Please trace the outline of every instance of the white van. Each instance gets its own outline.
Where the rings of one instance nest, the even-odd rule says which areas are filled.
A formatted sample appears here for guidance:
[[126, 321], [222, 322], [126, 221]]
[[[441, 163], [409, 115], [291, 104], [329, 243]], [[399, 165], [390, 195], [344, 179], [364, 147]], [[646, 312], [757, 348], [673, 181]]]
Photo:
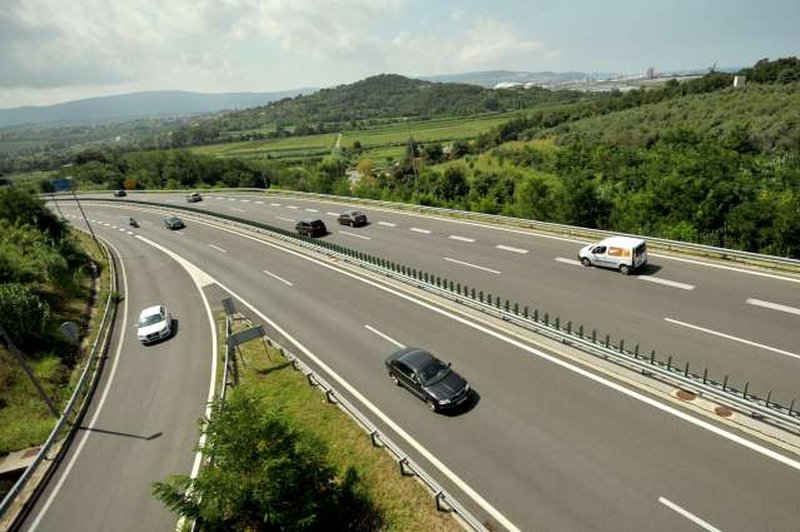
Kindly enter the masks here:
[[615, 236], [603, 240], [597, 243], [585, 246], [579, 251], [578, 258], [583, 266], [599, 266], [618, 270], [625, 275], [645, 265], [647, 260], [646, 242], [641, 239]]

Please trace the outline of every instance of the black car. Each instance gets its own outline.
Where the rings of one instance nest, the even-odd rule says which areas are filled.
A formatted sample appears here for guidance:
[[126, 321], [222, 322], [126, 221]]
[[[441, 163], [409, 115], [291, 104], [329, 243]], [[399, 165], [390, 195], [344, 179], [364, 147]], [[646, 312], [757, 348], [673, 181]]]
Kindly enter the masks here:
[[339, 215], [337, 219], [340, 224], [344, 225], [348, 225], [354, 227], [367, 224], [367, 219], [366, 215], [362, 212], [357, 210], [351, 210], [343, 212]]
[[408, 346], [393, 353], [385, 360], [386, 367], [390, 377], [398, 386], [404, 386], [412, 393], [427, 403], [432, 411], [444, 410], [458, 406], [466, 402], [470, 394], [470, 386], [466, 380], [450, 368], [450, 363], [446, 364], [430, 353], [422, 349]]
[[115, 190], [113, 194], [115, 198], [116, 197], [124, 197], [127, 195], [125, 190], [123, 189], [117, 189], [119, 190]]
[[175, 216], [171, 216], [163, 219], [165, 227], [172, 230], [181, 229], [185, 227], [185, 225], [181, 219]]
[[306, 220], [301, 220], [297, 222], [295, 228], [298, 234], [302, 236], [316, 237], [317, 236], [323, 236], [327, 234], [327, 229], [323, 221], [319, 219], [308, 219]]

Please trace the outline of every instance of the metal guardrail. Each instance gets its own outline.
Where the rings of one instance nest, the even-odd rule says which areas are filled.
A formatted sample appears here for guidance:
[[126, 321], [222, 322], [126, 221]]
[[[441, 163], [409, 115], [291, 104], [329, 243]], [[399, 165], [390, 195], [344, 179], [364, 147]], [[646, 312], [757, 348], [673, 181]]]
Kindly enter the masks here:
[[[465, 508], [420, 466], [403, 451], [401, 447], [383, 433], [361, 412], [331, 385], [327, 381], [291, 352], [266, 334], [264, 337], [268, 345], [277, 349], [292, 365], [294, 369], [302, 372], [311, 386], [317, 387], [324, 394], [329, 402], [339, 406], [368, 433], [371, 439], [373, 446], [386, 448], [394, 457], [399, 467], [401, 475], [410, 476], [415, 476], [420, 479], [433, 494], [437, 510], [456, 513], [472, 530], [479, 532], [489, 532], [488, 528]], [[226, 334], [231, 335], [230, 324], [226, 317]], [[226, 346], [226, 360], [229, 355], [229, 350]]]
[[[4, 519], [18, 496], [27, 485], [36, 470], [45, 460], [49, 460], [48, 469], [55, 467], [58, 461], [47, 457], [54, 445], [62, 434], [62, 430], [68, 425], [68, 435], [75, 431], [79, 426], [73, 422], [81, 419], [88, 404], [89, 392], [94, 386], [99, 375], [99, 367], [98, 362], [105, 351], [112, 329], [113, 322], [116, 316], [116, 304], [112, 303], [113, 295], [117, 291], [118, 285], [114, 256], [103, 242], [102, 247], [108, 259], [111, 281], [103, 312], [103, 316], [97, 334], [91, 347], [90, 353], [77, 384], [61, 415], [46, 441], [35, 458], [4, 498], [0, 506], [0, 520]], [[82, 399], [81, 403], [76, 410], [76, 403]], [[90, 378], [90, 371], [93, 367], [95, 370]]]
[[[498, 225], [511, 226], [596, 240], [612, 236], [626, 236], [646, 239], [649, 245], [666, 250], [690, 254], [697, 254], [730, 260], [784, 268], [794, 271], [800, 270], [800, 259], [762, 254], [688, 242], [671, 240], [663, 238], [617, 232], [513, 217], [414, 204], [377, 200], [352, 196], [343, 196], [277, 189], [243, 188], [223, 189], [210, 189], [208, 193], [252, 193], [314, 199], [344, 203], [354, 203], [402, 211], [412, 211], [445, 217], [474, 220]], [[174, 190], [146, 190], [140, 192], [153, 193], [174, 193]], [[81, 194], [97, 193], [89, 190]]]
[[438, 294], [460, 303], [545, 335], [594, 355], [600, 356], [649, 376], [657, 376], [671, 384], [689, 391], [694, 390], [714, 398], [721, 403], [747, 413], [776, 423], [783, 428], [800, 433], [800, 409], [795, 409], [795, 400], [787, 407], [771, 399], [771, 391], [765, 399], [749, 392], [749, 384], [745, 383], [742, 391], [728, 385], [727, 378], [721, 383], [708, 379], [706, 369], [702, 376], [691, 372], [688, 363], [681, 369], [672, 365], [672, 356], [666, 361], [656, 360], [654, 351], [648, 356], [640, 353], [637, 345], [633, 352], [624, 348], [624, 339], [614, 347], [607, 335], [598, 344], [596, 332], [593, 336], [585, 335], [583, 326], [574, 329], [569, 321], [562, 329], [559, 317], [551, 321], [549, 315], [535, 310], [531, 313], [527, 308], [507, 300], [503, 306], [500, 299], [452, 281], [407, 266], [323, 240], [300, 236], [290, 231], [240, 217], [206, 211], [191, 207], [132, 200], [126, 202], [172, 210], [183, 210], [197, 215], [226, 220], [249, 230], [259, 229], [273, 236], [337, 258]]

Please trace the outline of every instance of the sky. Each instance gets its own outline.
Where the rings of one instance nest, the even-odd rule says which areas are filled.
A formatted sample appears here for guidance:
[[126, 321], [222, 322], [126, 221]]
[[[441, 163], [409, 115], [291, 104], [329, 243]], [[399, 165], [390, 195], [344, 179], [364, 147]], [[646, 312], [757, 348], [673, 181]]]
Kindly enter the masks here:
[[308, 87], [332, 87], [382, 73], [396, 73], [411, 77], [491, 70], [610, 72], [634, 75], [652, 66], [658, 71], [747, 66], [760, 59], [800, 55], [800, 0], [789, 0], [415, 0], [0, 0], [0, 108], [49, 104], [88, 97], [151, 90], [184, 90], [202, 92], [269, 92]]

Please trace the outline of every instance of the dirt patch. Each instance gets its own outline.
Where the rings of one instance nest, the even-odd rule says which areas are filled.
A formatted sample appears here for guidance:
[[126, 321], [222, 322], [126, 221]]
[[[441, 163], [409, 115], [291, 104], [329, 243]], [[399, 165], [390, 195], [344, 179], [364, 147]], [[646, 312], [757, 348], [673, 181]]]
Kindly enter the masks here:
[[684, 390], [678, 390], [676, 394], [677, 398], [683, 401], [692, 401], [696, 399], [697, 398], [697, 394], [696, 393]]
[[714, 411], [718, 416], [723, 417], [730, 417], [734, 414], [733, 410], [725, 406], [717, 406]]

